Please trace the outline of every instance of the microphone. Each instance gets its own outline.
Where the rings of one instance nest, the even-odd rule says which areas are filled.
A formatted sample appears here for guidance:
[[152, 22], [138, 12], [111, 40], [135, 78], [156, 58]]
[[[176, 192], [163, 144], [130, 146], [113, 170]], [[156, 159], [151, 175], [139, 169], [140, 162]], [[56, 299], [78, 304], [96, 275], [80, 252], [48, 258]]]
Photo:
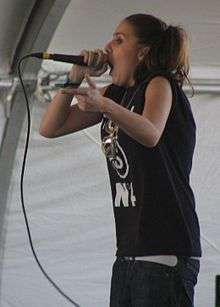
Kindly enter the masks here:
[[[58, 61], [75, 64], [82, 66], [87, 66], [87, 65], [84, 61], [84, 56], [82, 55], [74, 55], [56, 54], [54, 52], [54, 54], [43, 52], [41, 53], [31, 53], [30, 56], [32, 57], [36, 57], [41, 59]], [[103, 63], [100, 63], [97, 67], [96, 60], [97, 62], [97, 57], [94, 58], [94, 62], [91, 66], [95, 68], [101, 68], [103, 65], [104, 64], [108, 62], [108, 58], [107, 54], [103, 54], [105, 55]]]

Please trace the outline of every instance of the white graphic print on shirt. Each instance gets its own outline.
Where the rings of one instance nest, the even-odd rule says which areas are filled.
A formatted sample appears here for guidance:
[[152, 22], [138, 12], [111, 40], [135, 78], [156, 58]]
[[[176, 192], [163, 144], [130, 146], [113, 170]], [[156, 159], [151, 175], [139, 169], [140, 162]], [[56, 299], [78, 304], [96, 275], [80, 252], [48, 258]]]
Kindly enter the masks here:
[[116, 194], [114, 202], [114, 206], [119, 208], [122, 200], [122, 205], [125, 207], [129, 207], [129, 199], [132, 206], [133, 207], [137, 206], [136, 205], [135, 202], [136, 202], [136, 198], [134, 194], [132, 182], [130, 183], [122, 183], [118, 182], [120, 183], [116, 183]]
[[[116, 207], [120, 207], [121, 202], [124, 207], [129, 207], [129, 202], [133, 208], [134, 207], [135, 207], [136, 198], [134, 194], [132, 182], [128, 183], [122, 182], [117, 182], [115, 187], [116, 193], [114, 201], [114, 206]], [[123, 179], [125, 179], [127, 176], [129, 172], [129, 165], [128, 160], [125, 153], [123, 149], [120, 145], [118, 141], [116, 142], [118, 151], [117, 154], [116, 159], [110, 158], [109, 160], [112, 166], [116, 171], [119, 177]], [[134, 107], [134, 106], [132, 106], [131, 110], [133, 113]]]

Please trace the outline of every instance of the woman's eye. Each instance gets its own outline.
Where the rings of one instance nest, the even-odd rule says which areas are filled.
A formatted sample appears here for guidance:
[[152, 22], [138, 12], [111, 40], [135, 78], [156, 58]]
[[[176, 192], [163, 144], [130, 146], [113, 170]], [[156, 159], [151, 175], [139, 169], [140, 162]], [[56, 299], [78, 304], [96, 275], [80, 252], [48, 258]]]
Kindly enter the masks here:
[[114, 40], [119, 43], [123, 42], [122, 41], [122, 39], [120, 38], [115, 38]]

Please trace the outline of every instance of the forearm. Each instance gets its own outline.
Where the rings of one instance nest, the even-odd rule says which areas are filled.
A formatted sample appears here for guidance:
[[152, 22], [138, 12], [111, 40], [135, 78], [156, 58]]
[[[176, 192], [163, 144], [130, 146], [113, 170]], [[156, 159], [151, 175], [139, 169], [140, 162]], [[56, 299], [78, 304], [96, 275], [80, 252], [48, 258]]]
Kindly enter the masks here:
[[[41, 135], [48, 137], [52, 137], [57, 130], [61, 127], [62, 127], [65, 122], [67, 119], [70, 113], [71, 107], [71, 103], [74, 96], [74, 94], [67, 94], [61, 93], [62, 89], [60, 89], [56, 95], [54, 97], [48, 107], [43, 117], [41, 122], [39, 131]], [[77, 84], [81, 84], [84, 78], [84, 71], [80, 68], [82, 67], [75, 66], [77, 67], [73, 67], [69, 74], [69, 78], [73, 83]]]
[[127, 134], [138, 142], [147, 147], [153, 147], [157, 144], [159, 137], [158, 138], [159, 133], [157, 129], [150, 120], [143, 116], [133, 112], [119, 105], [110, 99], [104, 99], [102, 106], [102, 112], [110, 119], [118, 125], [120, 129], [121, 129]]
[[54, 132], [58, 130], [63, 124], [69, 115], [71, 102], [73, 98], [73, 95], [69, 95], [63, 94], [59, 91], [58, 92], [54, 97], [48, 107], [42, 119], [40, 126], [40, 134], [43, 135], [48, 136], [52, 136]]

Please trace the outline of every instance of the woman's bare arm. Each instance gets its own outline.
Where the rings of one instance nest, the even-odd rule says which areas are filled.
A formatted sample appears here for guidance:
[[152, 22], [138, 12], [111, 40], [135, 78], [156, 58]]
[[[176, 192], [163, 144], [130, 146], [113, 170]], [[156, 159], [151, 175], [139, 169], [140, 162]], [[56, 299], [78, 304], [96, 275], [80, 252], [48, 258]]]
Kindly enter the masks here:
[[155, 147], [159, 141], [164, 129], [171, 109], [172, 101], [172, 91], [171, 86], [168, 80], [161, 76], [157, 76], [151, 80], [146, 89], [145, 96], [145, 103], [143, 113], [140, 115], [129, 110], [122, 106], [107, 98], [107, 102], [103, 103], [101, 111], [109, 118], [119, 125], [120, 128], [131, 137], [140, 143], [147, 147]]
[[[69, 95], [64, 94], [59, 91], [55, 96], [52, 101], [49, 105], [42, 119], [39, 132], [43, 136], [49, 138], [53, 138], [73, 133], [86, 128], [94, 125], [100, 122], [102, 118], [102, 113], [98, 112], [94, 112], [82, 111], [78, 106], [78, 104], [70, 105], [74, 95]], [[106, 86], [99, 89], [100, 92], [103, 96], [108, 86]]]

